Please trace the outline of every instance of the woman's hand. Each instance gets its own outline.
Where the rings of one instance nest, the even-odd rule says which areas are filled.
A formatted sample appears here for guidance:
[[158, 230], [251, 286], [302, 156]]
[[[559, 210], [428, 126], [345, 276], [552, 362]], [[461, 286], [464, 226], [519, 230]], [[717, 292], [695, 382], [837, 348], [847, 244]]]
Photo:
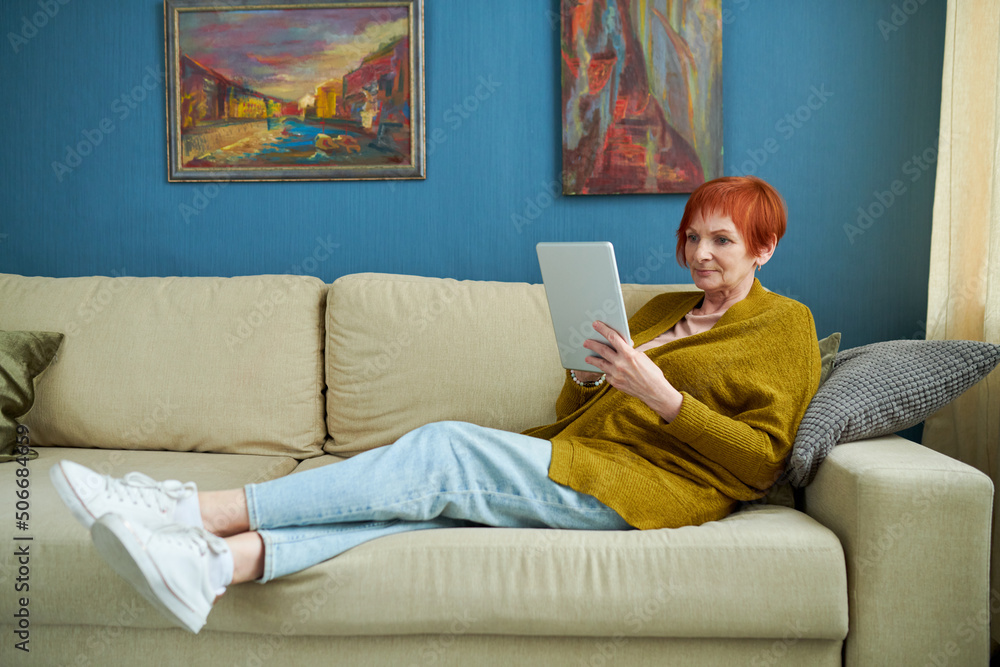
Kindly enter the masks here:
[[583, 346], [601, 357], [587, 357], [586, 361], [605, 373], [606, 381], [615, 388], [642, 401], [668, 422], [672, 421], [679, 413], [683, 397], [666, 379], [661, 370], [643, 353], [635, 350], [630, 341], [626, 341], [620, 334], [603, 322], [597, 321], [594, 325], [595, 330], [609, 341], [610, 345], [594, 340], [586, 340]]

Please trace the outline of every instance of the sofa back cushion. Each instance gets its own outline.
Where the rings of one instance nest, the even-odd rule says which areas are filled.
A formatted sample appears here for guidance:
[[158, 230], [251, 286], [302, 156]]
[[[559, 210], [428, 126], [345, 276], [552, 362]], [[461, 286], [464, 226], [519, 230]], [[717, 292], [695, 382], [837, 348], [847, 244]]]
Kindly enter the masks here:
[[[459, 420], [516, 432], [555, 420], [555, 402], [564, 380], [543, 285], [441, 279], [382, 274], [352, 274], [336, 280], [329, 289], [327, 307], [327, 425], [332, 441], [327, 444], [327, 452], [348, 455], [393, 442], [406, 432], [432, 421]], [[690, 286], [624, 285], [623, 291], [630, 316], [655, 294], [671, 290], [694, 289]]]
[[37, 380], [35, 406], [24, 418], [33, 444], [107, 448], [280, 455], [304, 458], [320, 454], [326, 435], [323, 398], [323, 320], [326, 286], [316, 278], [297, 276], [260, 276], [229, 278], [45, 278], [0, 274], [0, 330], [47, 330], [66, 334], [55, 361]]

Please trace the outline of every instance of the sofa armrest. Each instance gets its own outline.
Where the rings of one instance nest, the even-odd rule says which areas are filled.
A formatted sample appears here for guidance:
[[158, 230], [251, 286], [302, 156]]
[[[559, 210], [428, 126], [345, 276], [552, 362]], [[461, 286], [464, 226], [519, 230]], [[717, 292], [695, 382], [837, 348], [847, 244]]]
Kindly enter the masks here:
[[849, 614], [849, 631], [845, 648], [845, 665], [987, 664], [989, 649], [989, 555], [993, 484], [987, 476], [972, 467], [895, 435], [836, 446], [821, 466], [813, 483], [805, 489], [805, 511], [840, 537], [847, 562]]

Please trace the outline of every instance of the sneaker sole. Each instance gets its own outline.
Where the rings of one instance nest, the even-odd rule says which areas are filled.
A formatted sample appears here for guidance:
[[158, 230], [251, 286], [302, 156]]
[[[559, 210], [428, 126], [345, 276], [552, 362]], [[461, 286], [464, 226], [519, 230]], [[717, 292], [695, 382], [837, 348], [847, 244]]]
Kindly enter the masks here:
[[105, 561], [140, 594], [171, 621], [193, 633], [198, 633], [205, 623], [205, 619], [182, 602], [170, 589], [159, 570], [150, 558], [146, 550], [129, 528], [127, 523], [118, 516], [110, 514], [95, 522], [91, 530], [92, 539], [96, 548]]
[[85, 528], [90, 529], [95, 522], [96, 517], [92, 516], [83, 504], [70, 484], [62, 467], [62, 461], [50, 468], [50, 477], [51, 481], [63, 503], [68, 507], [73, 515]]

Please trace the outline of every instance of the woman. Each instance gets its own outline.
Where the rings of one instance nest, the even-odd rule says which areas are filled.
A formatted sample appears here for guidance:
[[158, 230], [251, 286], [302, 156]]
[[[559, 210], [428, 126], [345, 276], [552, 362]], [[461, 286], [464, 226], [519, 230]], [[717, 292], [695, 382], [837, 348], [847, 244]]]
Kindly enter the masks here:
[[806, 306], [764, 290], [754, 275], [770, 258], [785, 229], [785, 205], [776, 191], [758, 178], [722, 178], [702, 185], [688, 200], [677, 234], [677, 257], [701, 291], [656, 296], [629, 321], [635, 347], [601, 322], [594, 325], [610, 344], [584, 343], [596, 356], [587, 359], [602, 373], [569, 373], [557, 403], [557, 422], [518, 434], [448, 421], [419, 428], [389, 446], [366, 452], [342, 462], [240, 489], [198, 493], [193, 483], [157, 482], [136, 472], [115, 480], [65, 460], [52, 468], [53, 483], [75, 516], [91, 530], [95, 546], [112, 567], [174, 622], [196, 633], [204, 624], [214, 601], [231, 583], [268, 580], [310, 567], [374, 537], [411, 530], [468, 525], [618, 530], [695, 525], [724, 517], [741, 501], [759, 498], [781, 473], [800, 419], [819, 382], [820, 358], [812, 317]]

